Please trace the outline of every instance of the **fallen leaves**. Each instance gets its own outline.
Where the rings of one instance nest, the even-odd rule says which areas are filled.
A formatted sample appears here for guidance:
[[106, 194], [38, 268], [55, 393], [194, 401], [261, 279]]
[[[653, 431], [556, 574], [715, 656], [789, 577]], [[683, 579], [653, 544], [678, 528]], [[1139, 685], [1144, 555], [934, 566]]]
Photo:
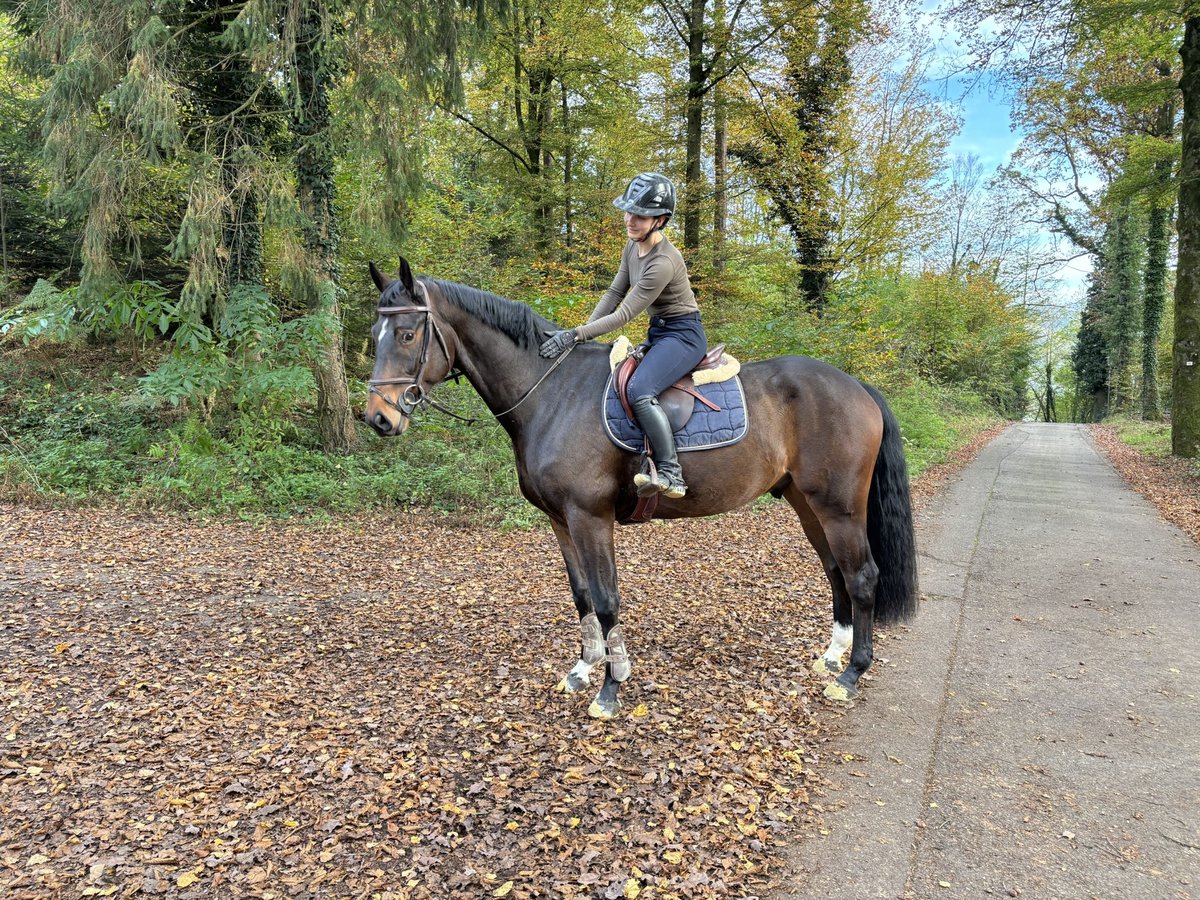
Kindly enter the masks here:
[[1196, 476], [1192, 461], [1176, 458], [1160, 458], [1148, 456], [1121, 441], [1113, 428], [1093, 424], [1090, 428], [1091, 436], [1109, 460], [1130, 486], [1148, 499], [1166, 520], [1180, 528], [1196, 542], [1200, 543], [1200, 480]]
[[[7, 897], [149, 895], [289, 897], [313, 896], [645, 898], [732, 897], [763, 893], [785, 845], [807, 831], [830, 833], [821, 823], [827, 719], [816, 716], [823, 682], [795, 664], [818, 653], [830, 633], [829, 589], [790, 509], [781, 504], [711, 520], [654, 524], [618, 531], [624, 626], [635, 673], [621, 691], [628, 714], [602, 725], [584, 715], [592, 696], [566, 697], [551, 690], [579, 653], [578, 623], [556, 545], [548, 531], [505, 533], [447, 525], [432, 515], [399, 514], [322, 526], [207, 524], [106, 510], [0, 509], [0, 848], [0, 891]], [[914, 486], [918, 500], [985, 445], [988, 432]]]
[[621, 690], [627, 713], [607, 725], [585, 717], [591, 694], [564, 697], [551, 689], [578, 656], [579, 626], [556, 545], [548, 531], [503, 533], [446, 526], [434, 516], [406, 515], [328, 525], [209, 523], [97, 510], [0, 509], [0, 809], [0, 890], [6, 897], [166, 895], [469, 897], [729, 897], [761, 892], [777, 867], [780, 848], [820, 819], [807, 798], [826, 787], [818, 772], [825, 736], [815, 697], [823, 683], [794, 664], [821, 649], [829, 629], [828, 587], [791, 511], [782, 505], [715, 521], [659, 524], [618, 532], [625, 627], [635, 675]]

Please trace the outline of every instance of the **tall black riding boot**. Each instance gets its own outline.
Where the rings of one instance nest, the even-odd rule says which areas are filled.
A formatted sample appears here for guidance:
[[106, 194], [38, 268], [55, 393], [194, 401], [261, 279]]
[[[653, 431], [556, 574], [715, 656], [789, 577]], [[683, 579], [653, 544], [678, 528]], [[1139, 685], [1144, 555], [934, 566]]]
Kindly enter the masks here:
[[640, 473], [634, 477], [639, 496], [646, 496], [658, 492], [672, 499], [683, 498], [687, 489], [677, 457], [674, 438], [668, 418], [655, 397], [645, 397], [634, 401], [632, 407], [638, 423], [650, 441], [657, 470], [657, 477], [653, 479], [648, 475]]

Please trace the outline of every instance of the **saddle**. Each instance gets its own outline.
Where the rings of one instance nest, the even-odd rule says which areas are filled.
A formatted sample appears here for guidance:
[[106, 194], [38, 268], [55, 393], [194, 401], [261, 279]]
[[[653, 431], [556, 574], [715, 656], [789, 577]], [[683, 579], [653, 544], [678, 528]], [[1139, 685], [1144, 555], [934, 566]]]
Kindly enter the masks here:
[[[714, 411], [720, 411], [720, 407], [696, 391], [696, 385], [721, 381], [734, 376], [740, 367], [737, 361], [725, 354], [725, 344], [718, 344], [710, 349], [695, 367], [692, 373], [679, 380], [659, 395], [658, 400], [674, 432], [678, 432], [686, 426], [694, 411], [697, 400]], [[636, 422], [627, 393], [628, 384], [647, 349], [644, 344], [634, 348], [626, 338], [620, 338], [615, 345], [610, 360], [614, 361], [614, 386], [622, 407], [629, 419]]]
[[[691, 373], [660, 394], [658, 399], [675, 434], [682, 433], [691, 420], [697, 399], [710, 410], [723, 416], [720, 422], [707, 426], [699, 432], [706, 440], [697, 446], [678, 446], [679, 451], [729, 445], [741, 439], [746, 430], [745, 399], [736, 376], [740, 370], [740, 362], [724, 353], [724, 343], [709, 350]], [[642, 469], [654, 475], [649, 443], [637, 424], [628, 395], [628, 384], [647, 349], [644, 345], [634, 348], [627, 338], [621, 337], [615, 343], [610, 356], [611, 390], [607, 387], [603, 412], [610, 439], [619, 447], [636, 453], [635, 444], [642, 444]], [[618, 520], [622, 525], [645, 522], [653, 518], [658, 504], [658, 493], [638, 498], [633, 512]], [[725, 410], [696, 389], [698, 385], [715, 384], [728, 381], [731, 390], [705, 389], [727, 406]], [[626, 427], [619, 423], [622, 413], [630, 425]], [[620, 434], [631, 429], [634, 435]], [[686, 441], [688, 436], [686, 432], [680, 438]], [[608, 403], [615, 396], [616, 404]]]

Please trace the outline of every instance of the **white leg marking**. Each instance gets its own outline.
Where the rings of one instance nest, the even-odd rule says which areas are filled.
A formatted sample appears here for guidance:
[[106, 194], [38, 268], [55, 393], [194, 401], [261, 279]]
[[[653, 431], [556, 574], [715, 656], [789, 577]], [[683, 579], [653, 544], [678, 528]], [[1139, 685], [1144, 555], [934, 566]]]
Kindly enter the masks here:
[[569, 674], [586, 684], [588, 683], [593, 665], [580, 658]]
[[827, 662], [840, 664], [841, 659], [845, 652], [852, 645], [853, 627], [839, 624], [835, 622], [832, 628], [830, 644], [822, 656]]

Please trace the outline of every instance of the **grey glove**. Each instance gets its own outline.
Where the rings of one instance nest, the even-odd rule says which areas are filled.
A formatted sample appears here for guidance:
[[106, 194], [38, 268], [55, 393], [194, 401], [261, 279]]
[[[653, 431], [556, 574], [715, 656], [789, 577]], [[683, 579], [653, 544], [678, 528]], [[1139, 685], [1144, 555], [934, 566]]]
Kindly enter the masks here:
[[542, 357], [547, 359], [559, 357], [571, 345], [576, 342], [576, 332], [571, 329], [553, 333], [539, 348], [539, 352]]

